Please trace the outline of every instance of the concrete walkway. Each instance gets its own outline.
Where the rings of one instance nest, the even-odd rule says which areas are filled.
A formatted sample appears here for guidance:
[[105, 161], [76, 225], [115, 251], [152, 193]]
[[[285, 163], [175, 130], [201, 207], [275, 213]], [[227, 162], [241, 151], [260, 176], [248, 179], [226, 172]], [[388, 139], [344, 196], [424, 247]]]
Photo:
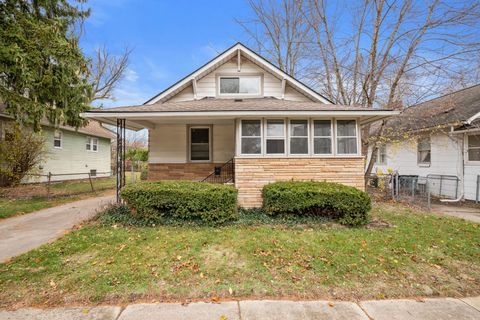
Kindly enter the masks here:
[[442, 215], [451, 216], [474, 222], [480, 223], [480, 208], [470, 207], [466, 206], [450, 205], [446, 205], [434, 204], [431, 208], [432, 212], [438, 213]]
[[78, 320], [132, 320], [136, 319], [149, 320], [247, 320], [266, 319], [299, 320], [320, 319], [343, 320], [412, 320], [423, 319], [439, 320], [450, 319], [461, 320], [480, 319], [480, 297], [460, 299], [445, 298], [418, 300], [392, 300], [366, 301], [358, 303], [351, 302], [305, 301], [272, 301], [266, 300], [212, 303], [199, 302], [182, 305], [178, 303], [132, 304], [124, 308], [116, 306], [105, 306], [89, 308], [76, 307], [72, 308], [61, 308], [44, 310], [38, 309], [20, 309], [16, 311], [0, 311], [0, 320]]
[[67, 231], [76, 225], [94, 216], [98, 209], [101, 208], [114, 200], [113, 196], [110, 195], [106, 196], [85, 199], [54, 207], [45, 209], [19, 216], [0, 220], [0, 264], [15, 256], [22, 254], [60, 237]]

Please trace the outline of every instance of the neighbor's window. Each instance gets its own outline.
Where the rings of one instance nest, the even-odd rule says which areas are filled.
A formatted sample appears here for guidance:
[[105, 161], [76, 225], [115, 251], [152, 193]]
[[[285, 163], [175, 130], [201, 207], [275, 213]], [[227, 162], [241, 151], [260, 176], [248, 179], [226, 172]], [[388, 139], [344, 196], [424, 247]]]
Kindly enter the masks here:
[[476, 134], [478, 135], [468, 135], [468, 160], [471, 161], [480, 161], [480, 134]]
[[309, 154], [308, 145], [308, 120], [290, 120], [290, 154]]
[[96, 177], [97, 175], [97, 170], [95, 169], [91, 169], [90, 172], [90, 176], [92, 177]]
[[219, 81], [220, 85], [220, 94], [233, 94], [256, 95], [260, 95], [260, 87], [261, 81], [260, 76], [244, 76], [242, 77], [220, 77]]
[[54, 144], [53, 142], [54, 148], [61, 148], [62, 146], [62, 132], [59, 130], [55, 130], [54, 133]]
[[386, 144], [380, 144], [382, 145], [378, 146], [377, 153], [376, 163], [380, 165], [382, 165], [386, 164], [387, 157]]
[[266, 120], [266, 154], [285, 154], [285, 124], [284, 120]]
[[261, 124], [261, 120], [242, 120], [241, 125], [241, 154], [262, 154], [261, 144], [262, 146]]
[[417, 160], [419, 164], [430, 164], [431, 160], [431, 148], [430, 137], [426, 137], [418, 139], [417, 146]]
[[190, 161], [210, 161], [210, 127], [190, 127]]
[[86, 140], [86, 150], [91, 151], [97, 151], [98, 149], [98, 140], [97, 138], [87, 137]]
[[357, 139], [356, 120], [336, 120], [337, 131], [336, 129], [337, 135], [337, 154], [357, 154]]
[[331, 120], [314, 120], [313, 123], [314, 128], [313, 129], [313, 142], [314, 154], [332, 154], [332, 137]]

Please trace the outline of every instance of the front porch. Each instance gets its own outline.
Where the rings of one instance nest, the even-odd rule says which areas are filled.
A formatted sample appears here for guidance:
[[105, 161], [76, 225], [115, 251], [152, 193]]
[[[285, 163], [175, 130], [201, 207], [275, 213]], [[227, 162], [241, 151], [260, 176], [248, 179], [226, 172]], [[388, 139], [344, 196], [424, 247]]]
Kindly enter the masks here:
[[164, 103], [160, 106], [148, 105], [90, 112], [86, 115], [99, 121], [117, 125], [118, 190], [123, 186], [124, 128], [138, 130], [146, 128], [149, 132], [149, 168], [148, 179], [153, 181], [181, 179], [219, 183], [234, 183], [238, 191], [238, 205], [244, 207], [258, 207], [262, 205], [262, 187], [271, 182], [282, 180], [311, 180], [336, 182], [364, 189], [364, 159], [361, 153], [361, 126], [385, 118], [393, 113], [388, 110], [375, 110], [346, 106], [331, 106], [318, 103], [308, 103], [266, 98], [237, 100], [207, 99], [186, 102]]

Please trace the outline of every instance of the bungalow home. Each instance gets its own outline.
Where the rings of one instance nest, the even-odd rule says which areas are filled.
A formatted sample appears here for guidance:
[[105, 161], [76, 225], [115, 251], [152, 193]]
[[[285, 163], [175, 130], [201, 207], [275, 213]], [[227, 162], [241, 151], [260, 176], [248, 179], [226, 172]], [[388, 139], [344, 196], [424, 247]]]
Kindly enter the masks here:
[[[45, 158], [34, 173], [41, 175], [37, 177], [31, 176], [24, 182], [44, 182], [48, 179], [46, 176], [49, 172], [53, 174], [51, 181], [82, 179], [88, 178], [88, 173], [94, 177], [105, 177], [111, 175], [111, 142], [115, 135], [109, 130], [101, 126], [100, 122], [94, 121], [90, 121], [87, 125], [78, 129], [68, 126], [53, 127], [46, 122], [42, 126], [42, 134], [45, 140]], [[7, 114], [1, 110], [2, 106], [0, 104], [0, 139], [5, 139], [5, 130], [12, 118]]]
[[[149, 169], [148, 178], [152, 180], [173, 179], [186, 179], [202, 181], [233, 183], [238, 190], [239, 205], [243, 207], [257, 207], [262, 205], [261, 189], [265, 184], [278, 180], [310, 180], [333, 181], [364, 189], [364, 160], [360, 148], [360, 125], [382, 119], [397, 112], [386, 110], [372, 110], [359, 107], [336, 105], [303, 83], [282, 71], [242, 44], [237, 43], [198, 69], [141, 105], [91, 111], [84, 113], [84, 117], [115, 125], [121, 138], [123, 127], [136, 130], [149, 129]], [[122, 175], [117, 173], [120, 180]]]
[[[447, 190], [449, 183], [443, 183], [444, 193], [453, 198], [461, 198], [469, 200], [479, 200], [480, 174], [480, 85], [476, 85], [406, 108], [399, 116], [393, 117], [389, 120], [386, 129], [388, 137], [378, 150], [377, 159], [373, 172], [384, 173], [391, 171], [397, 171], [400, 175], [418, 177], [432, 177], [446, 180], [453, 178], [455, 182], [449, 184], [452, 190]], [[437, 180], [437, 188], [442, 188]]]

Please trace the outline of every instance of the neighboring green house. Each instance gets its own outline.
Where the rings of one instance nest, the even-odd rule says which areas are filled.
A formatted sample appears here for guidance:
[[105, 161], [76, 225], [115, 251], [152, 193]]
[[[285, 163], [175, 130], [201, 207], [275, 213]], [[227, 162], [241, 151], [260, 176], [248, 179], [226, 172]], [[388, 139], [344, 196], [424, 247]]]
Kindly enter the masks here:
[[[45, 139], [45, 159], [39, 166], [35, 173], [43, 176], [36, 177], [30, 176], [26, 182], [42, 182], [47, 180], [46, 174], [52, 173], [51, 181], [81, 179], [88, 178], [89, 172], [92, 177], [105, 177], [111, 175], [111, 142], [114, 138], [114, 134], [109, 130], [103, 127], [97, 121], [90, 121], [88, 125], [77, 130], [75, 128], [67, 126], [62, 126], [55, 128], [46, 124], [42, 126], [42, 134]], [[0, 112], [0, 139], [4, 139], [4, 134], [5, 128], [12, 119], [7, 114]]]

